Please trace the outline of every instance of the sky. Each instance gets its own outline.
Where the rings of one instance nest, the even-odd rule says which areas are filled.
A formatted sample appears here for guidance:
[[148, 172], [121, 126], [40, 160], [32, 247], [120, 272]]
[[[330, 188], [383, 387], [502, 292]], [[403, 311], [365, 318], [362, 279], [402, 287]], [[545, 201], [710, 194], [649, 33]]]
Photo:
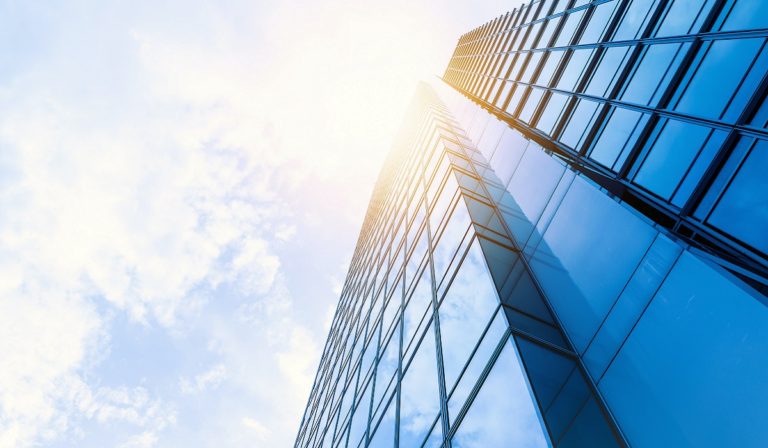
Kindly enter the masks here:
[[291, 447], [375, 180], [418, 81], [442, 73], [460, 35], [514, 7], [502, 1], [393, 0], [388, 2], [327, 0], [270, 2], [236, 0], [70, 1], [0, 0], [0, 360], [0, 448], [36, 446], [69, 447]]

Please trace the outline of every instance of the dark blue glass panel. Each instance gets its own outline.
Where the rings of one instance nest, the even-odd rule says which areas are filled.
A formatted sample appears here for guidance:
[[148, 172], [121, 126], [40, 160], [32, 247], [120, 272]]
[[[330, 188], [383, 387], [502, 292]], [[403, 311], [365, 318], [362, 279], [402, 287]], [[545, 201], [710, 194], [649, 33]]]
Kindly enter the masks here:
[[637, 140], [647, 120], [647, 115], [636, 111], [617, 107], [615, 108], [590, 152], [590, 158], [611, 169], [618, 170]]
[[768, 28], [768, 2], [761, 0], [736, 0], [734, 6], [730, 9], [721, 30], [726, 31], [741, 30], [761, 28]]
[[753, 148], [715, 208], [708, 221], [712, 225], [753, 247], [762, 252], [768, 254], [768, 176], [766, 176], [766, 167], [768, 167], [768, 141], [759, 141]]
[[641, 34], [647, 24], [647, 21], [651, 11], [653, 11], [658, 3], [658, 0], [633, 0], [626, 10], [619, 26], [613, 37], [614, 41], [635, 39]]
[[648, 248], [656, 233], [652, 227], [581, 178], [577, 177], [562, 202], [531, 260], [531, 267], [577, 349], [582, 353]]
[[671, 5], [667, 10], [656, 33], [657, 37], [689, 34], [698, 32], [704, 20], [714, 4], [714, 0], [674, 0]]
[[765, 374], [768, 370], [768, 307], [752, 294], [757, 294], [733, 278], [714, 269], [689, 253], [684, 253], [676, 264], [601, 381], [599, 387], [632, 446], [761, 447], [768, 446], [768, 431], [764, 428], [768, 416], [768, 389], [765, 385]]
[[659, 234], [633, 275], [584, 355], [584, 361], [593, 378], [600, 378], [610, 362], [652, 298], [681, 252], [680, 245]]
[[494, 284], [490, 276], [479, 244], [476, 240], [468, 251], [448, 290], [439, 307], [440, 329], [443, 351], [444, 374], [447, 388], [452, 387], [464, 365], [499, 303]]
[[[670, 120], [666, 122], [658, 136], [653, 143], [634, 180], [638, 184], [665, 199], [669, 199], [698, 156], [702, 148], [713, 131], [709, 128], [691, 124], [686, 122]], [[715, 138], [721, 141], [725, 137], [719, 131]], [[710, 151], [708, 156], [714, 155]]]
[[419, 446], [426, 436], [435, 417], [440, 410], [436, 363], [435, 340], [433, 325], [430, 325], [413, 360], [404, 375], [402, 382], [400, 423], [400, 446]]
[[592, 76], [588, 85], [585, 91], [587, 94], [601, 97], [605, 97], [612, 89], [620, 72], [626, 62], [630, 47], [623, 46], [619, 47], [610, 47], [604, 50], [600, 62]]
[[679, 56], [681, 48], [687, 48], [688, 44], [669, 43], [671, 44], [658, 44], [650, 45], [644, 53], [622, 95], [622, 100], [643, 105], [648, 105], [656, 103], [668, 83], [670, 78], [679, 64]]
[[721, 116], [748, 69], [764, 42], [764, 39], [733, 39], [715, 41], [708, 50], [686, 90], [675, 109], [681, 112], [712, 118], [717, 118]]
[[525, 373], [512, 343], [506, 341], [503, 349], [452, 439], [452, 446], [456, 448], [479, 448], [512, 446], [531, 447], [544, 447], [551, 446], [535, 406]]

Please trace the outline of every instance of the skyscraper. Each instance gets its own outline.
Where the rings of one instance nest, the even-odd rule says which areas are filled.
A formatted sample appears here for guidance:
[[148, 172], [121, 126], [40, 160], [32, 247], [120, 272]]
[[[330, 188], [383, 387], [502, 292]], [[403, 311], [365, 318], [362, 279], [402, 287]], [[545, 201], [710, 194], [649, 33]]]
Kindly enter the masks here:
[[768, 239], [768, 48], [768, 3], [757, 0], [683, 1], [559, 1], [534, 1], [462, 36], [442, 78], [420, 86], [402, 131], [376, 185], [296, 441], [296, 447], [496, 447], [519, 446], [596, 447], [768, 446]]

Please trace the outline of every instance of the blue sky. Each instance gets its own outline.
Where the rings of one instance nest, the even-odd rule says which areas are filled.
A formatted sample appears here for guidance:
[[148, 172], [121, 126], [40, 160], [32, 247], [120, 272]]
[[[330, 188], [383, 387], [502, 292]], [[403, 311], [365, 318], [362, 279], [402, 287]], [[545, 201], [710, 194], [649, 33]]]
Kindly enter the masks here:
[[373, 183], [417, 81], [443, 71], [459, 35], [513, 7], [503, 2], [388, 1], [153, 1], [109, 2], [0, 0], [0, 229], [0, 448], [31, 446], [134, 447], [169, 446], [282, 447], [292, 443]]

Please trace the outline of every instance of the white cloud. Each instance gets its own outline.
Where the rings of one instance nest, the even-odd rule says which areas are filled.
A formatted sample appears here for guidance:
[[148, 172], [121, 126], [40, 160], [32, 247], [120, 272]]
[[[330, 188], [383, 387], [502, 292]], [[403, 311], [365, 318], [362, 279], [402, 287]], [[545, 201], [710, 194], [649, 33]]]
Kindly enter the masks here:
[[191, 379], [184, 377], [180, 379], [179, 386], [183, 394], [195, 394], [200, 393], [217, 388], [226, 377], [226, 369], [224, 365], [219, 364]]

